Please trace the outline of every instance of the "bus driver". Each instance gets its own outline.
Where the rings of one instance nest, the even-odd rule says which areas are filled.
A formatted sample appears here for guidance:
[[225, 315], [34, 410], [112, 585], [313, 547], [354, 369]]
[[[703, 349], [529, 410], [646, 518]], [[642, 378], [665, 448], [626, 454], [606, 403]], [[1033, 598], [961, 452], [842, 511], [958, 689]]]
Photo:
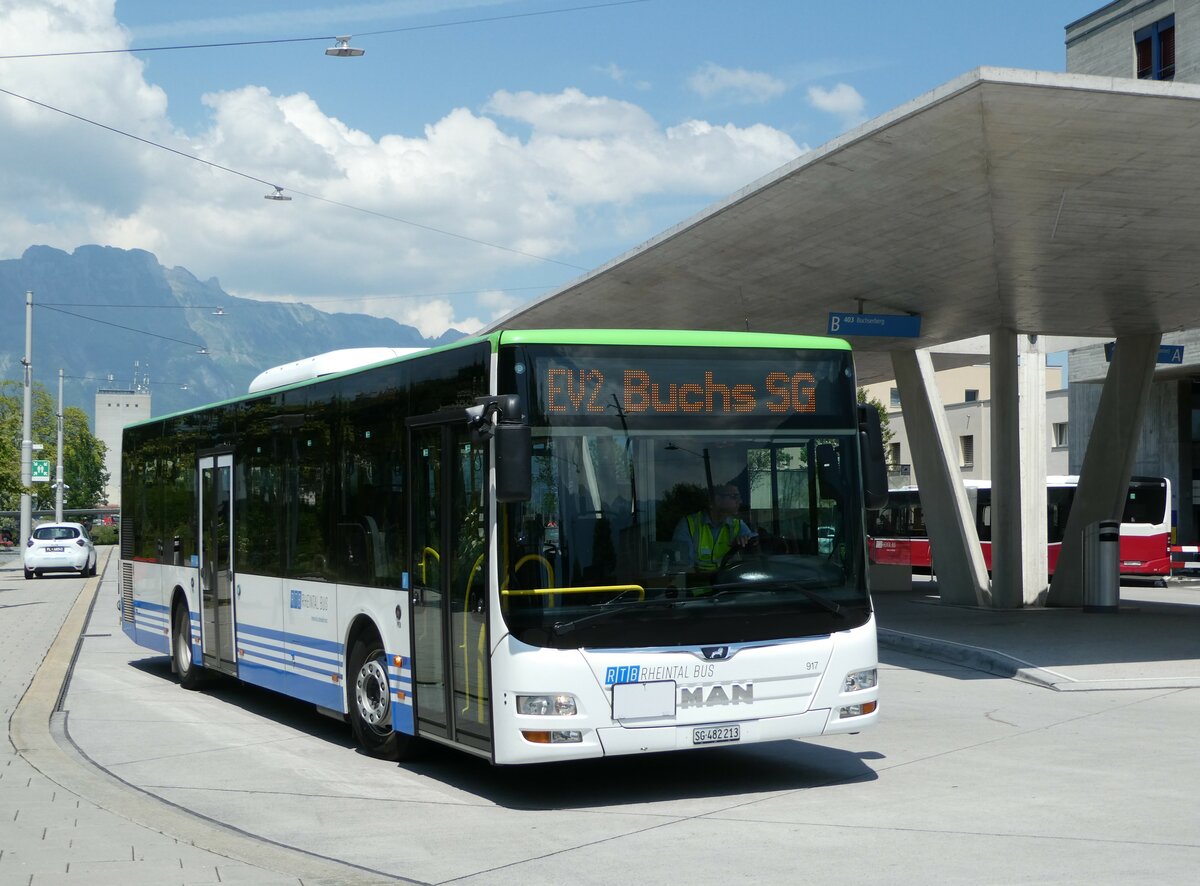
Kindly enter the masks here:
[[710, 492], [708, 508], [686, 516], [680, 520], [673, 534], [673, 542], [687, 552], [686, 559], [689, 570], [700, 573], [711, 573], [717, 570], [726, 556], [732, 549], [745, 547], [757, 541], [757, 536], [749, 526], [737, 516], [741, 501], [740, 493], [734, 484], [724, 484], [713, 487]]

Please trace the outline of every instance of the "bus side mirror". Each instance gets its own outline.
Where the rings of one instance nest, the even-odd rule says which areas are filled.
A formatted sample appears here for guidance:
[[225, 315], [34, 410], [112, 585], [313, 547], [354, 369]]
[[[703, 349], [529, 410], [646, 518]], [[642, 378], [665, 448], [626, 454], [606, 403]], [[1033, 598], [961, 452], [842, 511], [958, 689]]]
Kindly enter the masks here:
[[472, 441], [478, 443], [491, 441], [495, 458], [496, 500], [501, 503], [529, 501], [532, 496], [532, 434], [524, 416], [520, 396], [512, 394], [480, 397], [473, 406], [466, 409], [466, 418], [470, 428]]
[[858, 404], [859, 443], [864, 492], [864, 506], [869, 511], [877, 511], [886, 506], [888, 499], [887, 466], [884, 455], [881, 424], [878, 410], [872, 404]]
[[529, 424], [501, 423], [496, 426], [492, 442], [495, 458], [496, 501], [500, 503], [529, 501], [532, 496], [532, 436]]

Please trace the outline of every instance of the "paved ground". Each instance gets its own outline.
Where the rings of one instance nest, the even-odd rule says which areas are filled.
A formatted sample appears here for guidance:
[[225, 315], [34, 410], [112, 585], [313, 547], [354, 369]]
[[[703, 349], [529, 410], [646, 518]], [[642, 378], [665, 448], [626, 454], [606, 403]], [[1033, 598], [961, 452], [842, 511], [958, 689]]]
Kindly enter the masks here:
[[57, 575], [26, 582], [17, 556], [7, 552], [0, 560], [0, 714], [8, 724], [8, 740], [0, 745], [0, 884], [186, 884], [229, 883], [278, 884], [363, 882], [348, 869], [293, 862], [267, 844], [258, 845], [221, 827], [182, 813], [83, 760], [62, 734], [63, 716], [59, 697], [77, 648], [103, 638], [87, 630], [92, 604], [111, 549], [101, 549], [99, 576], [90, 580]]
[[1114, 689], [1200, 688], [1200, 579], [1171, 579], [1167, 588], [1124, 586], [1121, 591], [1121, 604], [1117, 613], [1088, 613], [1078, 609], [1032, 609], [1001, 611], [945, 606], [938, 602], [935, 583], [916, 581], [912, 592], [887, 592], [874, 594], [880, 629], [880, 645], [947, 661], [1063, 691]]
[[[232, 683], [189, 694], [175, 685], [166, 659], [132, 646], [117, 628], [115, 562], [99, 579], [22, 580], [18, 566], [0, 559], [0, 702], [8, 715], [12, 747], [0, 748], [0, 883], [341, 883], [400, 882], [486, 884], [803, 882], [1188, 883], [1200, 861], [1200, 768], [1192, 764], [1200, 708], [1200, 622], [1200, 587], [1126, 590], [1119, 615], [1092, 615], [1072, 610], [997, 612], [942, 607], [932, 602], [933, 585], [878, 596], [885, 716], [879, 728], [858, 736], [550, 766], [501, 769], [439, 748], [417, 763], [397, 767], [356, 754], [344, 725], [315, 716], [310, 707]], [[78, 645], [69, 691], [58, 698]]]

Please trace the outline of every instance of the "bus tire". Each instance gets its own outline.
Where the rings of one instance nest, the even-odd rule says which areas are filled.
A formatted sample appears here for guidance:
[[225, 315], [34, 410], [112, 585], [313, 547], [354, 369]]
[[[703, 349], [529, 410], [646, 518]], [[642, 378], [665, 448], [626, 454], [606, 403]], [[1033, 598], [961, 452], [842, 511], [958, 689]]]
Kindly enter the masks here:
[[192, 637], [190, 612], [185, 604], [177, 603], [174, 608], [172, 638], [172, 662], [181, 686], [188, 690], [196, 690], [203, 684], [203, 667], [195, 663], [192, 656]]
[[404, 743], [392, 727], [391, 702], [391, 691], [388, 679], [386, 654], [381, 640], [373, 633], [359, 637], [353, 644], [349, 664], [348, 705], [351, 725], [356, 739], [362, 750], [371, 756], [383, 759], [395, 760], [400, 758], [402, 746], [411, 742], [411, 737]]

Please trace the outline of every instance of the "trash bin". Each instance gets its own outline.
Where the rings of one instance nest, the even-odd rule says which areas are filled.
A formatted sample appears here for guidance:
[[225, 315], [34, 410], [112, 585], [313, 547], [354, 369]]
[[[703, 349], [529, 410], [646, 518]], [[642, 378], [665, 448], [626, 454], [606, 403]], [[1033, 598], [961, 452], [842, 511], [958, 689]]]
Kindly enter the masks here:
[[1117, 521], [1107, 520], [1090, 524], [1085, 530], [1084, 541], [1084, 568], [1083, 611], [1097, 613], [1115, 613], [1119, 611], [1119, 547], [1120, 525]]

